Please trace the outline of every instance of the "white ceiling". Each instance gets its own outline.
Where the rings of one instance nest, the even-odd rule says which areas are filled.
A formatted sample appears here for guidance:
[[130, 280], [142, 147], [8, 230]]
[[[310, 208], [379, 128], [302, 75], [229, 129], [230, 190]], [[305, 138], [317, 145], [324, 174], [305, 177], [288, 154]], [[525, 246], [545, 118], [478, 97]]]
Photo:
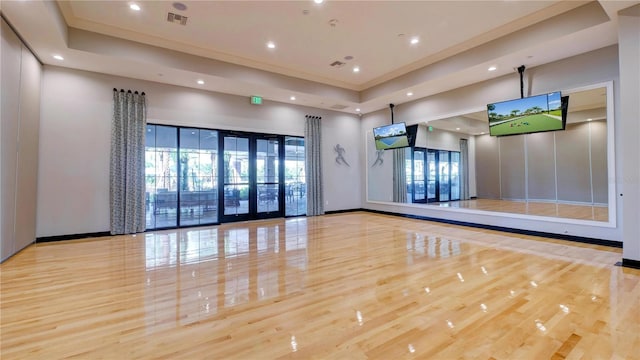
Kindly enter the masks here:
[[[311, 0], [289, 1], [182, 1], [187, 10], [177, 10], [172, 1], [139, 1], [140, 11], [130, 10], [131, 1], [1, 1], [2, 14], [27, 43], [43, 63], [245, 96], [260, 95], [269, 100], [356, 113], [356, 107], [365, 113], [385, 108], [390, 103], [400, 103], [507, 74], [518, 76], [513, 68], [524, 64], [529, 68], [617, 43], [617, 11], [635, 4], [639, 1], [431, 1], [327, 1], [317, 5]], [[169, 11], [189, 18], [185, 26], [167, 21]], [[276, 42], [276, 49], [267, 49], [266, 41]], [[63, 54], [65, 61], [54, 60], [52, 54]], [[345, 62], [343, 67], [330, 67], [333, 61]], [[408, 42], [417, 36], [421, 42], [413, 45]], [[497, 66], [497, 71], [487, 72], [488, 66]], [[204, 86], [196, 84], [197, 79], [205, 80]], [[354, 66], [360, 66], [359, 74], [352, 71]]]

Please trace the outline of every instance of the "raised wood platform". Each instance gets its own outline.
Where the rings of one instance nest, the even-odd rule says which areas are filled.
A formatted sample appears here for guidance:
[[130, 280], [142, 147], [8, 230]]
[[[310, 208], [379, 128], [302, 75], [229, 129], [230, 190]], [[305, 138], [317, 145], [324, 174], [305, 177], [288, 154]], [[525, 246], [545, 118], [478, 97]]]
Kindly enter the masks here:
[[215, 227], [169, 231], [33, 245], [1, 265], [1, 292], [0, 359], [79, 359], [277, 359], [281, 358], [320, 359], [392, 359], [411, 358], [434, 359], [581, 359], [640, 359], [640, 270], [614, 266], [622, 257], [619, 249], [509, 234], [375, 214], [357, 212], [316, 217], [228, 224]]

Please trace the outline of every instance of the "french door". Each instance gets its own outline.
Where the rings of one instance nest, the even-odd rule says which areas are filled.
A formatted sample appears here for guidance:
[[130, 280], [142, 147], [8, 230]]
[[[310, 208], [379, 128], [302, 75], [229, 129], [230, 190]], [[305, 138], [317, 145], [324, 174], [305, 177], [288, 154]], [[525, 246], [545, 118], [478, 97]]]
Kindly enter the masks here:
[[158, 229], [287, 216], [297, 216], [306, 214], [305, 150], [303, 137], [248, 133], [148, 124], [146, 134], [145, 170], [146, 210], [146, 229]]
[[145, 173], [146, 229], [157, 229], [218, 223], [218, 132], [213, 130], [156, 125], [148, 124], [146, 128]]
[[220, 144], [223, 161], [219, 175], [223, 182], [219, 196], [221, 200], [219, 206], [222, 210], [220, 218], [220, 222], [240, 221], [284, 216], [284, 205], [281, 200], [284, 194], [284, 185], [281, 179], [283, 162], [279, 160], [284, 157], [284, 149], [279, 136], [230, 133], [221, 132]]
[[411, 174], [412, 178], [411, 180], [413, 193], [413, 203], [419, 203], [442, 202], [454, 200], [459, 200], [459, 152], [419, 148], [414, 148]]

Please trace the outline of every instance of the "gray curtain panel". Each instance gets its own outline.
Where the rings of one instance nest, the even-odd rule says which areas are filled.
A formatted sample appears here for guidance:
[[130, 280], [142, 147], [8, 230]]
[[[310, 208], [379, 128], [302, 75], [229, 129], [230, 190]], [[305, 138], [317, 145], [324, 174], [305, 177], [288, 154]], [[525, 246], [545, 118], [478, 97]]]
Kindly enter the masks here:
[[110, 180], [110, 234], [127, 234], [145, 232], [145, 184], [144, 180], [145, 160], [145, 142], [146, 112], [145, 93], [118, 91], [114, 88], [113, 95], [114, 102], [111, 142]]
[[466, 200], [470, 199], [469, 190], [469, 172], [468, 149], [468, 139], [460, 139], [460, 165], [459, 169], [460, 179], [460, 200]]
[[321, 138], [321, 128], [320, 123], [321, 117], [307, 115], [305, 126], [305, 173], [307, 189], [307, 216], [324, 215], [323, 185], [322, 179]]
[[405, 162], [405, 152], [407, 148], [393, 149], [393, 202], [406, 203], [407, 201], [406, 171]]

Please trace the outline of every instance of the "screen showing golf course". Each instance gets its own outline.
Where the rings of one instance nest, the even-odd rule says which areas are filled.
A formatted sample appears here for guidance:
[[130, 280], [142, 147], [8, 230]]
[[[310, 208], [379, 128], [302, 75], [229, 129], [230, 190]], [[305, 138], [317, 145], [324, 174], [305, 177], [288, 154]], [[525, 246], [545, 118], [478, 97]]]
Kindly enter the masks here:
[[490, 133], [491, 136], [503, 136], [539, 132], [561, 130], [565, 129], [565, 122], [563, 119], [563, 112], [560, 92], [554, 92], [552, 93], [490, 104], [487, 105]]
[[375, 140], [376, 150], [384, 150], [396, 148], [408, 147], [409, 144], [405, 122], [388, 125], [374, 128], [373, 132]]

